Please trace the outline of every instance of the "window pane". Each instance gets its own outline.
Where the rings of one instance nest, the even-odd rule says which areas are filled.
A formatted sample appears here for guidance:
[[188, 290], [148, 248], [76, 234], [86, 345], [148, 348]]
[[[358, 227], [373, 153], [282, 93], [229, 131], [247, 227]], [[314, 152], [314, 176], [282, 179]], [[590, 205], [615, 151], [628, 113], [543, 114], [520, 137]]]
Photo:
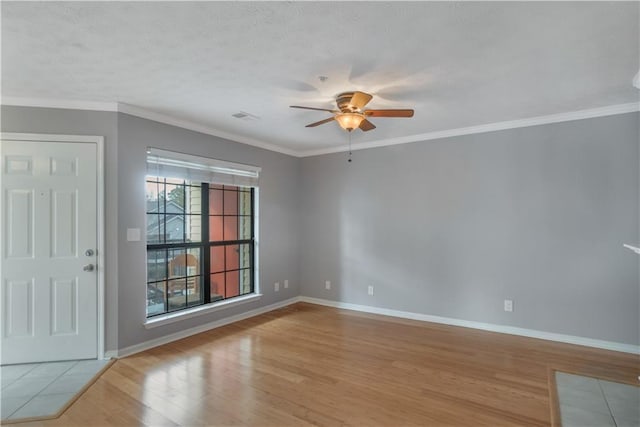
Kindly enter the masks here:
[[215, 190], [210, 189], [209, 194], [209, 215], [223, 215], [222, 201], [223, 195], [223, 191], [214, 189]]
[[215, 274], [211, 274], [210, 279], [210, 286], [211, 292], [210, 294], [212, 302], [218, 300], [225, 298], [225, 273], [219, 273]]
[[184, 298], [187, 292], [187, 281], [186, 277], [181, 277], [168, 280], [168, 295], [171, 303], [172, 297], [176, 296], [180, 296]]
[[224, 240], [238, 240], [238, 217], [234, 216], [224, 216]]
[[175, 178], [165, 177], [165, 182], [168, 184], [177, 185], [181, 185], [185, 184], [185, 180], [181, 178]]
[[191, 242], [201, 242], [202, 218], [201, 219], [202, 208], [202, 194], [200, 186], [185, 186], [186, 196], [186, 201], [185, 212], [190, 214], [185, 216], [185, 229], [186, 241]]
[[147, 217], [146, 234], [148, 243], [159, 243], [163, 241], [164, 234], [164, 230], [163, 215], [159, 214], [148, 214]]
[[225, 277], [226, 283], [226, 298], [234, 297], [239, 295], [239, 283], [240, 271], [234, 271], [232, 272], [227, 272]]
[[251, 245], [249, 244], [242, 244], [238, 246], [239, 252], [239, 268], [250, 268], [251, 266]]
[[185, 217], [186, 235], [186, 242], [201, 242], [202, 220], [201, 215], [188, 215]]
[[159, 199], [159, 195], [161, 191], [160, 185], [162, 185], [157, 182], [146, 182], [146, 212], [151, 213], [156, 213], [160, 212]]
[[181, 215], [172, 215], [166, 214], [166, 242], [171, 243], [184, 242], [184, 224], [185, 218]]
[[251, 239], [251, 217], [249, 216], [241, 216], [243, 217], [239, 217], [240, 226], [239, 227], [239, 240], [247, 239]]
[[238, 215], [238, 191], [224, 191], [224, 215]]
[[185, 210], [185, 189], [184, 185], [166, 184], [166, 190], [165, 188], [167, 202], [166, 207], [166, 212], [174, 214], [183, 214]]
[[[147, 243], [157, 248], [147, 250], [147, 317], [171, 312], [211, 302], [248, 294], [254, 291], [252, 253], [253, 243], [209, 246], [210, 255], [207, 272], [202, 263], [203, 250], [208, 243], [252, 239], [252, 188], [209, 184], [208, 206], [202, 206], [202, 187], [199, 183], [172, 178], [158, 177], [146, 177]], [[203, 221], [209, 221], [209, 235], [202, 239]], [[209, 274], [210, 286], [205, 293], [203, 274]], [[185, 247], [186, 243], [203, 245], [196, 248]], [[184, 247], [167, 248], [168, 244], [177, 244]]]
[[199, 270], [201, 256], [200, 252], [200, 248], [191, 248], [187, 249], [181, 248], [176, 249], [169, 249], [169, 277], [180, 277], [196, 275], [200, 274], [200, 268]]
[[147, 212], [152, 213], [163, 213], [165, 210], [165, 194], [164, 189], [165, 187], [163, 178], [158, 178], [157, 182], [155, 177], [151, 179], [148, 179], [146, 186], [146, 192]]
[[167, 262], [166, 257], [166, 251], [163, 249], [159, 250], [149, 250], [147, 253], [147, 281], [151, 282], [165, 279], [166, 277]]
[[192, 306], [197, 305], [204, 303], [202, 290], [203, 289], [202, 276], [196, 276], [194, 277], [189, 277], [187, 280], [187, 305]]
[[201, 254], [201, 248], [188, 248], [187, 251], [186, 259], [187, 275], [190, 276], [197, 275], [201, 274], [200, 266]]
[[251, 193], [249, 192], [240, 192], [239, 195], [239, 214], [246, 215], [251, 215]]
[[210, 216], [209, 219], [209, 240], [213, 242], [219, 241], [223, 240], [223, 216]]
[[222, 257], [221, 248], [224, 248], [226, 257], [224, 267], [225, 270], [234, 270], [242, 268], [251, 268], [251, 244], [240, 244], [238, 245], [227, 245], [223, 247], [212, 247], [212, 270], [213, 268], [213, 252], [215, 248], [217, 261], [216, 268], [222, 267], [222, 261], [219, 259]]
[[251, 270], [249, 269], [243, 269], [240, 273], [240, 287], [241, 293], [242, 295], [246, 294], [251, 293], [252, 286], [251, 285]]
[[165, 286], [165, 282], [158, 282], [160, 283], [147, 284], [147, 307], [146, 311], [147, 317], [150, 316], [163, 313], [165, 312], [165, 294], [164, 290]]
[[168, 256], [169, 278], [186, 276], [186, 248], [175, 248], [173, 249], [168, 249]]
[[[179, 280], [169, 281], [169, 286], [170, 290], [168, 298], [169, 311], [173, 311], [181, 309], [187, 307], [187, 295], [183, 293], [178, 292], [172, 293], [171, 289], [175, 289], [186, 288], [185, 279], [177, 279]], [[173, 286], [171, 282], [174, 282]], [[177, 282], [182, 282], [180, 284]]]
[[212, 273], [224, 271], [225, 269], [225, 263], [224, 254], [225, 246], [214, 246], [210, 248], [210, 270]]
[[225, 247], [226, 259], [226, 264], [225, 266], [227, 270], [239, 269], [239, 245], [229, 245]]
[[167, 205], [168, 205], [166, 189], [166, 183], [163, 181], [158, 184], [158, 207], [159, 205], [158, 212], [163, 213], [167, 211]]
[[185, 187], [186, 194], [185, 197], [186, 204], [185, 209], [185, 213], [196, 214], [201, 214], [202, 208], [202, 197], [201, 186], [189, 185]]

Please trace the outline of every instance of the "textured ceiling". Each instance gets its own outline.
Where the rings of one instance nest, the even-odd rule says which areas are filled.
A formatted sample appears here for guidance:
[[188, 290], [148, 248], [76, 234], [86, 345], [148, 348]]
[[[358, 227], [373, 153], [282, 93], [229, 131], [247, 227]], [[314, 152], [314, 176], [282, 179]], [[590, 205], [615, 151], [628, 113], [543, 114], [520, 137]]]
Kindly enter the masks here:
[[[375, 94], [370, 108], [416, 108], [414, 119], [372, 119], [378, 129], [353, 134], [353, 143], [371, 142], [457, 128], [639, 101], [638, 92], [630, 83], [639, 66], [638, 3], [444, 2], [159, 2], [2, 2], [2, 96], [127, 103], [231, 133], [297, 151], [314, 150], [344, 145], [347, 135], [334, 123], [310, 129], [303, 125], [328, 117], [326, 113], [288, 109], [290, 104], [333, 108], [332, 99], [339, 92], [357, 89]], [[260, 118], [249, 122], [231, 117], [241, 110]], [[329, 77], [322, 83], [317, 76]]]

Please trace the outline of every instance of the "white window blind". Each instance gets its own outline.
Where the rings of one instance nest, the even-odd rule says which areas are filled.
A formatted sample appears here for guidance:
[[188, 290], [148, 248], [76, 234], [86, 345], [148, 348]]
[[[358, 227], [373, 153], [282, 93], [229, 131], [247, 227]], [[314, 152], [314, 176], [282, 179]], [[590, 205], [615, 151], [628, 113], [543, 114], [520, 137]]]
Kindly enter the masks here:
[[147, 148], [147, 175], [152, 176], [184, 179], [191, 181], [250, 187], [258, 187], [260, 167], [230, 162], [154, 148]]

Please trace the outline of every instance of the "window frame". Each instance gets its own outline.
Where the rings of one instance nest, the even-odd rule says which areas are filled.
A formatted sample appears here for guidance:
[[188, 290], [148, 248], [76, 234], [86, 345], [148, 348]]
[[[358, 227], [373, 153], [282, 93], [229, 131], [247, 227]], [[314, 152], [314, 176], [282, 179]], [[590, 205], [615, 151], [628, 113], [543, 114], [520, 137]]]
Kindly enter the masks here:
[[[183, 221], [183, 242], [166, 242], [167, 195], [164, 196], [165, 210], [157, 213], [164, 224], [164, 242], [149, 243], [145, 232], [147, 265], [146, 270], [146, 291], [151, 284], [164, 282], [164, 308], [162, 312], [149, 315], [145, 310], [145, 317], [147, 322], [153, 322], [170, 317], [180, 316], [187, 314], [195, 309], [200, 311], [204, 308], [212, 308], [218, 306], [228, 306], [237, 299], [247, 300], [247, 297], [258, 296], [257, 271], [256, 267], [257, 247], [256, 231], [257, 227], [257, 203], [256, 199], [258, 187], [230, 184], [221, 184], [205, 182], [199, 182], [181, 178], [183, 190], [183, 207], [186, 207], [187, 187], [199, 187], [201, 195], [201, 208], [199, 214], [190, 214], [182, 213]], [[149, 281], [149, 270], [148, 263], [150, 251], [182, 249], [187, 253], [190, 248], [200, 248], [199, 271], [197, 275], [185, 274], [185, 282], [188, 277], [200, 277], [201, 297], [197, 304], [190, 303], [188, 297], [188, 291], [185, 295], [185, 305], [176, 309], [170, 310], [169, 295], [169, 259], [167, 251], [164, 258], [166, 262], [164, 280], [157, 280]], [[236, 215], [222, 213], [221, 217], [234, 216], [238, 218], [249, 217], [251, 226], [249, 238], [229, 240], [210, 240], [210, 219], [212, 215], [210, 211], [209, 198], [212, 185], [219, 186], [223, 196], [225, 191], [235, 191], [239, 201], [241, 194], [246, 193], [250, 194], [250, 212], [246, 214], [239, 214], [239, 207]], [[211, 301], [211, 248], [220, 246], [225, 247], [234, 245], [249, 245], [249, 266], [244, 268], [240, 265], [235, 269], [227, 269], [225, 254], [225, 266], [223, 272], [225, 276], [230, 272], [240, 272], [248, 269], [250, 273], [250, 288], [248, 293], [241, 293], [241, 287], [237, 295]], [[199, 215], [201, 219], [200, 242], [186, 242], [186, 219], [187, 215]], [[166, 183], [172, 177], [145, 174], [145, 183], [155, 183], [164, 184], [163, 193], [166, 193]], [[145, 209], [147, 220], [151, 213]], [[238, 220], [238, 232], [241, 224]]]

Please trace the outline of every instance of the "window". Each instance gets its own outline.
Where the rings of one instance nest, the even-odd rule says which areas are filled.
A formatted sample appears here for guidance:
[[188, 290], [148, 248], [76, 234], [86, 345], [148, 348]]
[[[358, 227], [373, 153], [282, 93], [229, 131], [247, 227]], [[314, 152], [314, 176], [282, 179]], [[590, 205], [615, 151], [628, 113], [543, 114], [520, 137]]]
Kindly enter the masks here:
[[147, 236], [147, 318], [249, 294], [255, 293], [255, 202], [258, 168], [195, 157], [150, 148], [147, 160], [146, 194]]

